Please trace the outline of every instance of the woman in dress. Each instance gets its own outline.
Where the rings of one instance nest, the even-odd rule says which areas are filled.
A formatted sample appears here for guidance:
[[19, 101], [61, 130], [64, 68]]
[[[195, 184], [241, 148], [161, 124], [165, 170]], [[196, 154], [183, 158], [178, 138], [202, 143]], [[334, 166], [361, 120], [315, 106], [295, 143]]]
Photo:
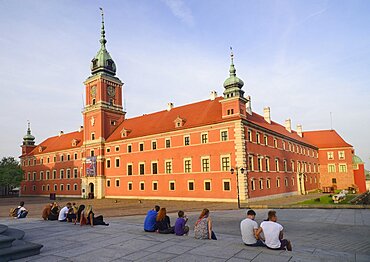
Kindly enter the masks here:
[[166, 214], [166, 208], [161, 208], [157, 215], [156, 220], [156, 226], [155, 226], [159, 233], [166, 234], [170, 234], [174, 233], [174, 227], [171, 227], [170, 223], [170, 219]]
[[212, 220], [210, 216], [209, 215], [210, 212], [209, 211], [206, 207], [201, 213], [198, 220], [196, 221], [194, 231], [196, 240], [197, 239], [210, 239], [217, 240], [216, 236], [212, 230]]
[[103, 216], [101, 215], [95, 217], [93, 210], [92, 205], [88, 205], [84, 211], [84, 215], [86, 218], [87, 224], [92, 226], [97, 225], [103, 225], [108, 226], [109, 224], [104, 222]]

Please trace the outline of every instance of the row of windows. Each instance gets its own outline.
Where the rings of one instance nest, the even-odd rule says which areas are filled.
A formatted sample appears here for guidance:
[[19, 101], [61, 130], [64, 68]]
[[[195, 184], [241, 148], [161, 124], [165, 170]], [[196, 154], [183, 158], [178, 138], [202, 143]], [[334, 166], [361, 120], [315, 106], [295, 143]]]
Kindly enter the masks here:
[[71, 169], [65, 169], [67, 170], [61, 169], [59, 171], [59, 176], [57, 176], [57, 170], [52, 170], [51, 172], [48, 170], [44, 172], [45, 171], [40, 171], [39, 173], [39, 177], [37, 177], [37, 172], [32, 172], [32, 178], [31, 176], [31, 172], [28, 172], [26, 178], [25, 176], [25, 180], [34, 180], [32, 181], [39, 180], [61, 179], [68, 178], [66, 179], [74, 178], [78, 178], [78, 168], [73, 168], [73, 174]]
[[[225, 179], [223, 180], [222, 181], [222, 187], [223, 191], [231, 191], [231, 183], [229, 179]], [[203, 183], [203, 190], [206, 191], [211, 191], [212, 189], [212, 181], [210, 180], [204, 180]], [[194, 191], [195, 189], [195, 184], [194, 180], [188, 180], [187, 183], [187, 190], [190, 191]], [[168, 186], [168, 190], [171, 191], [175, 191], [176, 189], [176, 181], [169, 181]], [[158, 181], [152, 181], [151, 185], [151, 189], [152, 191], [156, 191], [159, 189], [159, 185]], [[144, 191], [145, 189], [145, 183], [144, 181], [140, 181], [138, 187], [139, 191]], [[130, 191], [134, 190], [133, 186], [133, 182], [128, 182], [127, 185], [127, 190]], [[115, 182], [115, 187], [120, 187], [120, 179], [116, 179]], [[111, 187], [111, 181], [108, 179], [106, 183], [107, 187]]]
[[[230, 171], [230, 156], [221, 156], [220, 159], [221, 167], [220, 165], [221, 171]], [[210, 172], [210, 157], [201, 157], [200, 162], [201, 160], [201, 172]], [[192, 172], [192, 158], [184, 158], [183, 163], [184, 173], [188, 173]], [[172, 160], [164, 160], [164, 172], [167, 174], [171, 174], [173, 171], [173, 165]], [[158, 174], [158, 162], [156, 161], [151, 163], [151, 174]], [[145, 175], [145, 163], [139, 162], [138, 165], [138, 171], [139, 175]], [[127, 167], [127, 175], [133, 175], [133, 164], [128, 162]], [[115, 167], [118, 168], [120, 167], [120, 158], [115, 158]], [[111, 160], [106, 158], [106, 168], [111, 168]]]
[[[255, 166], [255, 157], [252, 155], [248, 155], [248, 162], [249, 170], [252, 171], [263, 171], [270, 172], [271, 170], [270, 161], [270, 157], [257, 156], [257, 166]], [[295, 161], [293, 160], [290, 161], [290, 171], [289, 169], [287, 160], [284, 159], [282, 162], [283, 165], [281, 169], [281, 164], [279, 159], [276, 158], [273, 163], [274, 163], [274, 171], [277, 172], [283, 171], [285, 172], [292, 171], [290, 172], [295, 172]], [[311, 173], [312, 172], [316, 173], [317, 171], [317, 166], [315, 162], [314, 164], [298, 161], [297, 162], [297, 172], [307, 172]]]
[[[258, 180], [258, 189], [261, 190], [263, 190], [265, 186], [267, 188], [265, 189], [270, 189], [272, 187], [272, 183], [270, 178], [265, 179], [261, 178], [259, 179]], [[251, 190], [253, 191], [257, 189], [257, 180], [253, 178], [252, 178], [250, 182]], [[281, 180], [280, 178], [276, 178], [275, 184], [275, 188], [280, 188], [281, 186]], [[289, 181], [288, 177], [285, 177], [284, 180], [284, 186], [287, 187], [289, 186]], [[313, 180], [311, 176], [309, 179], [309, 183], [312, 184], [312, 182], [317, 183], [317, 180], [316, 175]], [[293, 176], [291, 179], [291, 186], [294, 186], [295, 184], [295, 179]], [[308, 182], [308, 178], [309, 177], [305, 176], [305, 181]]]
[[[347, 165], [345, 164], [338, 164], [338, 171], [341, 173], [346, 173], [347, 171]], [[328, 164], [328, 172], [331, 173], [335, 173], [336, 171], [336, 164]]]
[[[52, 157], [46, 157], [45, 159], [45, 163], [49, 164], [50, 163], [56, 163], [57, 161], [61, 162], [68, 161], [77, 160], [78, 158], [78, 153], [74, 153], [73, 155], [69, 154], [64, 155], [64, 154], [59, 155], [59, 160], [58, 157], [56, 155]], [[44, 164], [44, 159], [42, 156], [37, 162], [37, 159], [29, 159], [21, 161], [21, 165], [24, 166], [34, 166], [38, 164]]]
[[[248, 129], [248, 137], [247, 137], [249, 142], [253, 142], [258, 144], [262, 144], [266, 146], [270, 146], [276, 148], [282, 148], [283, 150], [287, 150], [291, 152], [295, 152], [295, 153], [309, 156], [318, 158], [318, 154], [315, 150], [290, 142], [286, 143], [283, 139], [279, 139], [275, 137], [271, 139], [268, 135], [260, 133], [261, 132], [253, 131], [252, 129]], [[255, 133], [255, 139], [253, 139], [253, 133]], [[263, 142], [261, 141], [261, 137], [263, 137]], [[285, 145], [288, 144], [288, 147]]]
[[[72, 190], [72, 188], [70, 184], [67, 184], [65, 189], [64, 184], [60, 184], [59, 187], [60, 191], [64, 191], [65, 190], [69, 191]], [[42, 191], [50, 191], [50, 185], [48, 184], [46, 185], [42, 185], [41, 188]], [[73, 191], [77, 191], [78, 190], [78, 186], [76, 183], [73, 185]], [[58, 190], [58, 185], [56, 184], [53, 185], [53, 190], [56, 191]], [[36, 191], [37, 187], [36, 185], [33, 185], [32, 188], [33, 191]], [[26, 191], [26, 186], [25, 187], [24, 185], [23, 190]]]
[[[340, 160], [344, 160], [345, 158], [345, 152], [343, 151], [338, 151], [338, 159]], [[330, 160], [334, 160], [334, 152], [332, 151], [328, 152], [327, 153], [327, 159]]]
[[[228, 131], [226, 130], [221, 130], [220, 133], [220, 140], [223, 141], [228, 141]], [[205, 144], [209, 142], [209, 138], [208, 133], [204, 132], [206, 133], [201, 133], [201, 144]], [[184, 146], [188, 146], [191, 144], [190, 135], [184, 135], [183, 138], [183, 144]], [[158, 145], [156, 140], [152, 140], [154, 141], [151, 141], [151, 150], [154, 150], [158, 149]], [[171, 139], [166, 137], [164, 147], [167, 148], [171, 148]], [[142, 151], [146, 150], [144, 145], [146, 144], [143, 142], [139, 142], [138, 145], [138, 151]], [[133, 145], [128, 143], [127, 148], [127, 153], [129, 153], [133, 152]], [[115, 152], [119, 152], [120, 150], [120, 146], [115, 146]], [[111, 150], [109, 146], [106, 150], [107, 152], [111, 152]]]

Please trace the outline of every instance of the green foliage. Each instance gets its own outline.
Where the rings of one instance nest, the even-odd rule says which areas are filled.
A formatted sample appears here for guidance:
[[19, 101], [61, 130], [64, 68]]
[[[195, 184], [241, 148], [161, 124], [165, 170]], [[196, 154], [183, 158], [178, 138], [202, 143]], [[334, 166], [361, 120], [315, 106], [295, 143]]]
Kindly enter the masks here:
[[0, 160], [0, 186], [10, 186], [15, 187], [19, 186], [23, 178], [23, 172], [20, 166], [18, 161], [13, 157], [5, 157]]

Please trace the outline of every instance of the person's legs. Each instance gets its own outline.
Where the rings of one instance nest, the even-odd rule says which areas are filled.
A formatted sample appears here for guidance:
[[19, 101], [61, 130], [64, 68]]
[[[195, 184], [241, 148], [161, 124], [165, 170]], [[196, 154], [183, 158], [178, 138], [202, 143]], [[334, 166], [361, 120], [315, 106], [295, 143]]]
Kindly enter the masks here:
[[189, 231], [189, 227], [187, 226], [185, 226], [184, 229], [184, 235], [188, 235]]
[[246, 246], [255, 247], [265, 247], [266, 246], [263, 241], [259, 240], [257, 240], [257, 242], [253, 244], [245, 244]]
[[212, 240], [217, 240], [217, 238], [214, 232], [212, 230], [211, 237]]
[[21, 211], [21, 212], [18, 217], [19, 218], [25, 218], [27, 216], [28, 212], [26, 211]]
[[286, 239], [282, 239], [281, 241], [280, 239], [281, 244], [280, 248], [281, 250], [285, 250], [292, 251], [291, 241], [290, 243], [290, 241]]

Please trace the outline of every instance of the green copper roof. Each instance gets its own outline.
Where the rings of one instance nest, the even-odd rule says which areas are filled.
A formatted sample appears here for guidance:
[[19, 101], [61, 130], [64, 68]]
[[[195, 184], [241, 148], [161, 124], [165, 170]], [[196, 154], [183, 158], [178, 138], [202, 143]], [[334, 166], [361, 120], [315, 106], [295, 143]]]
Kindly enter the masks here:
[[356, 155], [353, 155], [352, 161], [353, 159], [353, 164], [359, 164], [364, 163], [361, 158]]
[[101, 7], [100, 10], [101, 10], [102, 22], [101, 33], [101, 37], [100, 41], [101, 45], [100, 49], [97, 54], [92, 60], [91, 67], [92, 74], [95, 74], [101, 72], [105, 72], [112, 75], [115, 75], [116, 71], [116, 66], [112, 58], [106, 48], [106, 45], [107, 41], [105, 38], [104, 17], [103, 11]]
[[225, 80], [223, 85], [225, 89], [230, 88], [235, 88], [235, 87], [240, 89], [243, 87], [244, 83], [241, 79], [236, 76], [236, 70], [233, 61], [233, 52], [231, 52], [231, 62], [229, 72], [230, 73], [229, 78], [228, 78]]
[[33, 145], [34, 143], [35, 138], [31, 133], [30, 124], [28, 121], [28, 126], [27, 133], [23, 138], [23, 144], [26, 145]]

